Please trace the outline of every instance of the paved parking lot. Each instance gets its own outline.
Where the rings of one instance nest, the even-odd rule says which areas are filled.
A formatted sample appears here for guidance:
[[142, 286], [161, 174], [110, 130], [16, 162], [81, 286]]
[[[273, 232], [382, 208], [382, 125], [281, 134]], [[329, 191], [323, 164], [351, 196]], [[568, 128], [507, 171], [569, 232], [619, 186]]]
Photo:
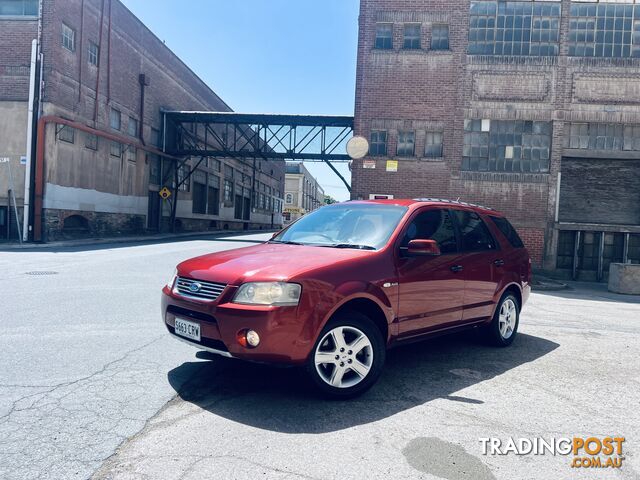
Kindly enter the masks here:
[[[206, 251], [243, 246], [238, 240], [259, 240], [263, 235], [228, 241], [186, 241], [160, 245], [104, 247], [94, 250], [0, 253], [4, 299], [0, 307], [0, 478], [196, 479], [205, 478], [341, 478], [547, 479], [552, 478], [638, 478], [640, 474], [640, 361], [640, 298], [609, 294], [600, 286], [575, 284], [569, 291], [535, 293], [521, 316], [521, 335], [509, 350], [486, 348], [470, 336], [446, 337], [393, 350], [379, 384], [361, 398], [347, 402], [318, 400], [294, 371], [206, 356], [166, 336], [159, 320], [158, 291], [177, 261]], [[626, 437], [622, 469], [571, 469], [569, 456], [483, 456], [479, 438], [605, 436]], [[57, 271], [58, 275], [42, 276], [24, 275], [31, 271]]]

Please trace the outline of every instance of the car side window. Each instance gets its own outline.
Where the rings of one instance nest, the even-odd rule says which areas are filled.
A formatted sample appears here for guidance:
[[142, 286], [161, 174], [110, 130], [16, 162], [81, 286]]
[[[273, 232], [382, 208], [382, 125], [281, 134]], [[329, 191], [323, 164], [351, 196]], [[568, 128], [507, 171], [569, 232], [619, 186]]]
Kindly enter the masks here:
[[469, 211], [455, 210], [455, 215], [459, 226], [462, 239], [462, 245], [463, 251], [471, 252], [489, 250], [496, 250], [496, 244], [487, 226], [477, 213]]
[[507, 239], [511, 245], [515, 248], [523, 248], [524, 245], [516, 230], [506, 218], [494, 216], [489, 217]]
[[401, 247], [407, 247], [410, 241], [416, 239], [420, 239], [424, 240], [431, 239], [436, 241], [443, 255], [457, 252], [457, 245], [454, 225], [448, 210], [436, 209], [432, 209], [418, 214], [412, 221], [407, 229], [402, 242]]

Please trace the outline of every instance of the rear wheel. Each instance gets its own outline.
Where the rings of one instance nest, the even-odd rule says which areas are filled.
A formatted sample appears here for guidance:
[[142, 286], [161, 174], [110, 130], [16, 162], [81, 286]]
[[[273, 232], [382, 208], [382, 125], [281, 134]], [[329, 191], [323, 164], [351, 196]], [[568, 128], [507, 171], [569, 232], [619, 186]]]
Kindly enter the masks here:
[[313, 383], [321, 392], [328, 396], [336, 398], [348, 398], [362, 394], [376, 382], [380, 375], [385, 361], [386, 348], [381, 332], [369, 318], [357, 312], [343, 312], [328, 322], [320, 334], [307, 363], [307, 372]]
[[501, 347], [509, 346], [515, 340], [519, 323], [519, 318], [520, 308], [518, 300], [512, 293], [506, 293], [501, 299], [497, 307], [491, 323], [488, 327], [487, 332], [488, 339], [493, 345]]

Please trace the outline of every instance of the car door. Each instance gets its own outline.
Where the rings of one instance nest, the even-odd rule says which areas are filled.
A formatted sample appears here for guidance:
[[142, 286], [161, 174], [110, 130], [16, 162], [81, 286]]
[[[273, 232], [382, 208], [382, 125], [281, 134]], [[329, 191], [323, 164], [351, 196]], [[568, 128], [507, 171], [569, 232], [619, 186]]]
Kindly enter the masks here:
[[472, 322], [492, 315], [494, 307], [494, 297], [500, 278], [497, 270], [500, 254], [498, 244], [482, 217], [476, 212], [469, 210], [455, 209], [454, 214], [460, 238], [462, 253], [460, 261], [464, 278], [464, 307], [462, 319], [463, 323]]
[[[461, 272], [457, 270], [459, 255], [456, 231], [450, 211], [445, 208], [426, 208], [418, 211], [407, 224], [397, 246], [399, 305], [398, 304], [399, 333], [400, 337], [410, 337], [460, 322], [462, 318], [464, 279]], [[441, 252], [439, 256], [420, 256], [412, 257], [407, 254], [408, 241], [416, 239], [432, 239], [438, 242]]]

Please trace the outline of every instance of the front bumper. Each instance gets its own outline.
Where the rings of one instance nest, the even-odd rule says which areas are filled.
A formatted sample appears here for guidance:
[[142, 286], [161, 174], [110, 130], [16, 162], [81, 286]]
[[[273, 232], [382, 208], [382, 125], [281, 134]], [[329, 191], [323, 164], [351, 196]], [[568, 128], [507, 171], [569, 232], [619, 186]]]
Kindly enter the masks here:
[[[315, 337], [309, 322], [300, 316], [299, 307], [252, 306], [229, 303], [235, 293], [236, 287], [228, 287], [215, 302], [199, 301], [185, 298], [175, 294], [166, 286], [162, 295], [162, 309], [163, 319], [168, 330], [175, 338], [206, 351], [230, 357], [259, 362], [286, 364], [300, 364], [305, 362], [312, 348]], [[176, 317], [200, 323], [201, 343], [175, 335], [174, 329]], [[259, 333], [261, 341], [256, 348], [245, 348], [236, 341], [238, 332], [245, 329], [251, 329]]]

